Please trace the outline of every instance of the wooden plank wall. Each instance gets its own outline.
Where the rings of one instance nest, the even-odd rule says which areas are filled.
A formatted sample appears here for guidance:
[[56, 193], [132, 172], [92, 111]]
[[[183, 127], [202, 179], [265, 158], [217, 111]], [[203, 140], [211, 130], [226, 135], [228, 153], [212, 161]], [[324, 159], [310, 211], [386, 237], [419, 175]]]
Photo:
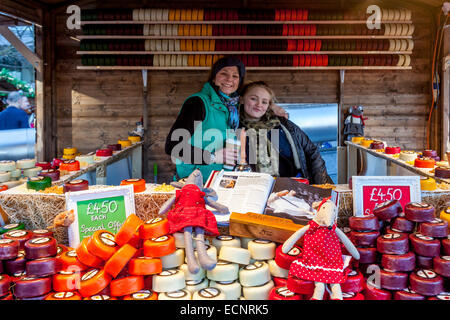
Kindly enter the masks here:
[[[71, 38], [76, 33], [65, 28], [66, 15], [63, 11], [56, 19], [56, 65], [57, 147], [59, 156], [65, 146], [76, 146], [82, 153], [89, 152], [125, 137], [139, 119], [142, 111], [142, 84], [140, 71], [76, 71], [76, 65], [81, 65], [80, 57], [75, 54], [79, 43]], [[405, 149], [423, 149], [425, 144], [425, 128], [430, 95], [429, 83], [432, 29], [432, 15], [426, 10], [417, 6], [412, 8], [415, 27], [414, 42], [415, 46], [412, 58], [413, 69], [409, 71], [347, 71], [345, 75], [344, 94], [344, 110], [353, 105], [364, 105], [366, 118], [366, 135], [398, 145]], [[150, 71], [149, 76], [149, 125], [150, 131], [149, 166], [151, 174], [154, 162], [158, 165], [160, 183], [170, 181], [174, 172], [174, 166], [164, 151], [164, 143], [168, 132], [185, 98], [200, 89], [208, 76], [208, 71]], [[338, 102], [339, 71], [311, 71], [279, 72], [249, 71], [245, 81], [265, 79], [274, 89], [280, 103], [303, 102]], [[292, 0], [270, 2], [258, 1], [245, 1], [249, 7], [260, 8], [274, 7], [283, 8], [308, 7]], [[189, 1], [189, 7], [219, 7], [222, 3], [206, 1]], [[329, 8], [336, 1], [308, 1], [309, 7]], [[172, 1], [170, 7], [186, 7], [186, 1]], [[228, 7], [239, 7], [243, 1], [228, 1]], [[108, 7], [120, 7], [113, 2], [108, 2]], [[130, 7], [140, 7], [132, 2], [127, 2]], [[146, 7], [156, 7], [151, 0]]]

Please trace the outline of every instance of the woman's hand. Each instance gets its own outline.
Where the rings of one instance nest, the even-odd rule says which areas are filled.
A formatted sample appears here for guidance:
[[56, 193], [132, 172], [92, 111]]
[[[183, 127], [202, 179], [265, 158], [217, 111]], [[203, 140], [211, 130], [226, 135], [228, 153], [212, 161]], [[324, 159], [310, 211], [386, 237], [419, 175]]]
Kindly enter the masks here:
[[216, 150], [214, 153], [214, 163], [225, 164], [236, 164], [238, 160], [238, 150], [235, 148], [224, 148], [222, 149]]
[[282, 117], [286, 117], [284, 118], [289, 119], [289, 115], [286, 111], [285, 109], [280, 106], [276, 104], [273, 104], [271, 107], [272, 111], [274, 112], [276, 116]]

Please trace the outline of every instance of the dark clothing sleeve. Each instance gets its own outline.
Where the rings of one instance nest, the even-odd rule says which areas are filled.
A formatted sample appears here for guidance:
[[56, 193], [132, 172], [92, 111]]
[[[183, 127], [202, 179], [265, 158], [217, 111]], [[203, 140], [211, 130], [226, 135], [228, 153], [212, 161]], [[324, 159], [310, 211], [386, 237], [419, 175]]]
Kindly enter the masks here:
[[28, 121], [29, 118], [26, 112], [22, 110], [15, 107], [7, 107], [4, 111], [0, 112], [0, 130], [16, 129], [25, 128], [30, 128]]
[[[192, 97], [187, 99], [182, 106], [177, 118], [170, 131], [166, 139], [165, 146], [165, 153], [171, 156], [173, 151], [174, 147], [182, 141], [178, 140], [172, 141], [172, 136], [174, 131], [178, 129], [183, 129], [188, 131], [191, 138], [194, 133], [196, 128], [193, 122], [197, 121], [201, 122], [205, 119], [206, 113], [204, 104], [202, 99], [198, 97]], [[191, 152], [190, 163], [194, 163], [194, 156], [195, 152], [201, 152], [206, 154], [205, 158], [208, 158], [208, 163], [204, 162], [200, 164], [210, 164], [209, 161], [210, 153], [193, 146], [191, 146]], [[172, 155], [181, 160], [184, 160], [180, 158], [184, 155], [182, 150], [178, 153]], [[181, 137], [176, 139], [182, 139]]]

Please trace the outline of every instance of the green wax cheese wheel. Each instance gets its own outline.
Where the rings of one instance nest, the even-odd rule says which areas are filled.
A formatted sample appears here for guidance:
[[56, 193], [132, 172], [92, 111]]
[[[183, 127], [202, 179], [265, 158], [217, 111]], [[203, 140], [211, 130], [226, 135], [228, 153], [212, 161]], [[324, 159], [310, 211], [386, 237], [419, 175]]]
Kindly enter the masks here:
[[0, 228], [0, 234], [2, 234], [12, 230], [24, 230], [25, 228], [24, 224], [22, 223], [10, 223], [12, 224], [7, 224], [1, 227]]
[[27, 182], [27, 188], [30, 189], [38, 191], [39, 190], [43, 190], [49, 187], [51, 187], [52, 183], [52, 181], [50, 177], [38, 176], [36, 177], [31, 177]]

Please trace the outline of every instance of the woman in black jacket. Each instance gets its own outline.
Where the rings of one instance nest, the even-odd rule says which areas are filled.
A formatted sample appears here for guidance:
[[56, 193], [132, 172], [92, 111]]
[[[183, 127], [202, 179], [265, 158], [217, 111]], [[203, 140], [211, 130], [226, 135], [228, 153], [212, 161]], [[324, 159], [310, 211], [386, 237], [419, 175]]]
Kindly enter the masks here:
[[327, 172], [326, 167], [317, 147], [309, 138], [304, 131], [292, 122], [285, 118], [276, 116], [270, 108], [274, 103], [274, 94], [270, 87], [263, 81], [256, 81], [246, 85], [241, 93], [240, 108], [240, 126], [245, 128], [247, 137], [246, 150], [246, 161], [254, 171], [269, 173], [274, 176], [289, 177], [302, 177], [308, 179], [311, 184], [318, 184], [333, 183]]

